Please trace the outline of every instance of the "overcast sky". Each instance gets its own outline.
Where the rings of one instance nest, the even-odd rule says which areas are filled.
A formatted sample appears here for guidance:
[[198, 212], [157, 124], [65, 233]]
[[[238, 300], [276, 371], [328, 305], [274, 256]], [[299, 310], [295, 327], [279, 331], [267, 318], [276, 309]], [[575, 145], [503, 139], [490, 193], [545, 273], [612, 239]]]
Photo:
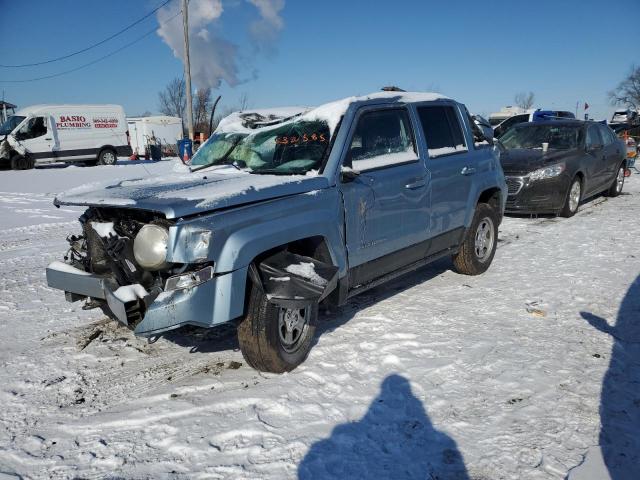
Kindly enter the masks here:
[[[588, 101], [592, 118], [604, 118], [612, 109], [605, 94], [625, 76], [633, 63], [640, 63], [640, 2], [636, 0], [437, 1], [322, 0], [191, 0], [192, 61], [196, 67], [194, 89], [211, 84], [223, 97], [222, 104], [232, 107], [245, 92], [251, 106], [312, 105], [351, 95], [369, 93], [391, 83], [408, 90], [436, 90], [467, 104], [471, 111], [488, 114], [510, 104], [518, 91], [534, 91], [537, 107], [573, 110]], [[70, 70], [95, 60], [160, 27], [138, 43], [88, 67], [59, 77], [24, 83], [0, 83], [5, 99], [22, 106], [38, 103], [122, 103], [128, 115], [158, 111], [158, 92], [174, 77], [183, 75], [180, 46], [181, 18], [177, 13], [180, 0], [173, 1], [126, 33], [98, 47], [65, 60], [28, 68], [0, 68], [0, 81], [30, 79]], [[39, 62], [77, 51], [113, 34], [162, 4], [166, 0], [68, 0], [19, 2], [0, 0], [3, 46], [0, 50], [0, 65]]]

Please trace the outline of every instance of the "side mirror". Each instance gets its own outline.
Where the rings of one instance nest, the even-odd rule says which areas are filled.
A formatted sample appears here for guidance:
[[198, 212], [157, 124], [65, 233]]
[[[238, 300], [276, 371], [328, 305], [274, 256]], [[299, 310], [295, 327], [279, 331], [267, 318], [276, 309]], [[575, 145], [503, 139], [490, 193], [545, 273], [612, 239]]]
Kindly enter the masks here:
[[348, 167], [347, 167], [342, 166], [341, 171], [340, 177], [342, 183], [349, 183], [355, 180], [360, 174], [360, 172], [356, 170], [354, 170]]

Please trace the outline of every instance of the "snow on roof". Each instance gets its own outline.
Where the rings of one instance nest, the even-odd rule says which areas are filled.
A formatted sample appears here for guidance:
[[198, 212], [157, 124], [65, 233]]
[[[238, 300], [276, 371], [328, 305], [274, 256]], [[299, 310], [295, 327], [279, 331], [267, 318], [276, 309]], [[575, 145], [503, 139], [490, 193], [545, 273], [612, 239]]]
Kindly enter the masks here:
[[16, 115], [24, 116], [44, 110], [71, 109], [118, 109], [123, 110], [122, 105], [112, 104], [38, 104], [35, 105], [24, 107], [17, 111]]
[[[382, 91], [363, 96], [354, 96], [327, 103], [314, 108], [292, 107], [235, 112], [222, 120], [216, 130], [219, 133], [255, 133], [258, 128], [248, 128], [243, 120], [254, 113], [268, 118], [272, 117], [270, 123], [265, 122], [265, 126], [259, 129], [260, 131], [281, 126], [286, 120], [293, 121], [310, 121], [319, 120], [326, 121], [332, 135], [341, 118], [352, 103], [373, 100], [395, 100], [402, 103], [432, 101], [450, 98], [440, 94], [425, 92], [412, 92]], [[274, 125], [278, 118], [284, 120]], [[293, 115], [296, 118], [290, 119]]]

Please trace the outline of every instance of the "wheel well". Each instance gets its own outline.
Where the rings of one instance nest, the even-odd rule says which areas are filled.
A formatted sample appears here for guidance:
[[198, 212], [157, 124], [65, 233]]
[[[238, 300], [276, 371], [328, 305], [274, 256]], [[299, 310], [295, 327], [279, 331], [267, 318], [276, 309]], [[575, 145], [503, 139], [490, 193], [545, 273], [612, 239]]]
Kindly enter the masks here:
[[106, 145], [101, 147], [98, 152], [97, 156], [98, 160], [100, 156], [104, 151], [110, 150], [111, 151], [117, 156], [117, 153], [116, 148], [110, 145]]
[[[261, 253], [254, 258], [251, 263], [250, 269], [257, 267], [260, 262], [280, 251], [287, 250], [292, 253], [309, 257], [333, 265], [333, 262], [328, 244], [326, 240], [323, 236], [315, 236], [297, 240], [284, 244], [278, 246]], [[247, 275], [245, 294], [245, 308], [246, 308], [248, 297], [250, 290], [252, 281], [252, 274]], [[254, 271], [257, 273], [257, 269]]]
[[486, 203], [494, 207], [500, 208], [501, 192], [499, 188], [496, 187], [489, 189], [482, 192], [478, 200], [478, 203]]

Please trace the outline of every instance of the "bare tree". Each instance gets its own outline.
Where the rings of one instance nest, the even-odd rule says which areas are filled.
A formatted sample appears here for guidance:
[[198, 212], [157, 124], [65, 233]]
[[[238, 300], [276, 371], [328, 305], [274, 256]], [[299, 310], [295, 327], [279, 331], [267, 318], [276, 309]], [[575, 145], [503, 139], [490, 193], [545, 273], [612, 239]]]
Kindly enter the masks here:
[[165, 115], [180, 117], [182, 118], [186, 105], [186, 94], [185, 83], [183, 79], [177, 77], [170, 81], [163, 91], [159, 92], [159, 111]]
[[207, 132], [210, 112], [212, 107], [211, 96], [211, 89], [207, 87], [198, 89], [193, 99], [194, 126], [196, 131], [201, 132]]
[[531, 92], [521, 92], [516, 94], [514, 100], [516, 105], [521, 108], [526, 110], [531, 108], [534, 104], [535, 100], [535, 93]]
[[629, 74], [620, 82], [616, 88], [608, 93], [610, 101], [614, 105], [622, 105], [626, 107], [630, 107], [637, 111], [640, 109], [640, 67], [632, 65]]

